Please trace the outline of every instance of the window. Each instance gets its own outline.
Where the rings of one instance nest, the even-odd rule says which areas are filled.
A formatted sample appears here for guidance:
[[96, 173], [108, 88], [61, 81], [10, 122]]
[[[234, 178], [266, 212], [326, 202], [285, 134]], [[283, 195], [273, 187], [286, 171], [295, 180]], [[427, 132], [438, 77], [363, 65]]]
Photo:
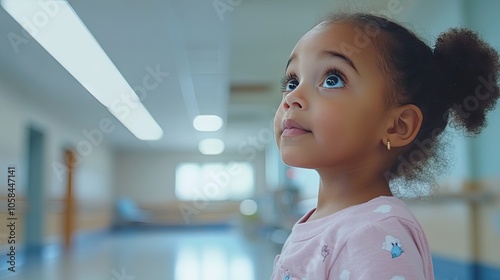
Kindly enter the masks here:
[[254, 193], [254, 175], [253, 166], [246, 162], [231, 162], [229, 163], [181, 163], [176, 168], [176, 180], [175, 191], [177, 199], [182, 200], [242, 200], [251, 197]]

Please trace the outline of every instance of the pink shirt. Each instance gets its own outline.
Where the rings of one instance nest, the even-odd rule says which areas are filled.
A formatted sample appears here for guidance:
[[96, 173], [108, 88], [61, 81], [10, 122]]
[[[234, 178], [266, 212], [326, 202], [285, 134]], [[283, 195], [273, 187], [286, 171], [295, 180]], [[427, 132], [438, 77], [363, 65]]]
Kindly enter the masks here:
[[274, 265], [274, 269], [271, 279], [280, 280], [304, 279], [311, 280], [333, 279], [340, 280], [374, 279], [379, 280], [434, 280], [431, 255], [426, 238], [421, 226], [403, 201], [394, 197], [386, 197], [382, 196], [362, 204], [349, 207], [326, 217], [311, 221], [307, 221], [315, 209], [309, 212], [295, 224], [289, 237], [283, 247], [281, 254], [277, 256]]

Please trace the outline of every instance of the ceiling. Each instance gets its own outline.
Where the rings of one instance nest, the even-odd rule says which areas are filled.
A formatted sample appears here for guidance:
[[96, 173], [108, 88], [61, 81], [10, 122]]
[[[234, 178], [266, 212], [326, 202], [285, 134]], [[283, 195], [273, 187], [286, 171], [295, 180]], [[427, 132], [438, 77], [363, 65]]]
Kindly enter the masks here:
[[[0, 8], [0, 80], [18, 89], [16, 93], [58, 118], [65, 120], [80, 131], [97, 128], [101, 119], [110, 118], [115, 122], [116, 128], [113, 132], [105, 135], [105, 143], [114, 149], [195, 150], [200, 140], [211, 136], [225, 140], [227, 150], [234, 150], [251, 137], [259, 137], [263, 140], [269, 131], [272, 118], [281, 98], [278, 84], [288, 57], [296, 41], [328, 12], [346, 4], [337, 4], [346, 1], [258, 0], [186, 0], [182, 1], [148, 0], [68, 0], [70, 4], [127, 81], [137, 92], [143, 103], [164, 131], [164, 137], [158, 141], [141, 141], [136, 138], [111, 115], [107, 109], [98, 102], [51, 56], [14, 21], [4, 10]], [[192, 125], [192, 119], [198, 114], [215, 114], [224, 117], [224, 128], [217, 132], [197, 132]], [[164, 78], [158, 79], [158, 85], [150, 90], [140, 90], [144, 79], [154, 70], [162, 72]], [[8, 34], [27, 36], [25, 41], [14, 48], [8, 38]], [[370, 4], [371, 9], [383, 9], [387, 2], [379, 0], [380, 4]]]

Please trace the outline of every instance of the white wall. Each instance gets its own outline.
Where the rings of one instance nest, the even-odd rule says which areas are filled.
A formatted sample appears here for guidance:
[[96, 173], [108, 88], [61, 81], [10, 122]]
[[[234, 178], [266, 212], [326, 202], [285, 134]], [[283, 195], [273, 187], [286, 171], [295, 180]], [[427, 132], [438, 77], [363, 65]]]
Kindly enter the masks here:
[[[48, 220], [46, 231], [47, 235], [58, 234], [61, 229], [52, 227], [59, 227], [61, 211], [61, 202], [66, 192], [66, 174], [64, 170], [64, 149], [70, 146], [74, 147], [82, 141], [86, 141], [85, 136], [81, 133], [81, 129], [54, 116], [49, 109], [41, 108], [27, 98], [17, 87], [6, 81], [0, 80], [0, 173], [0, 179], [5, 177], [7, 165], [15, 165], [17, 169], [17, 191], [18, 199], [23, 200], [26, 194], [27, 174], [27, 147], [28, 127], [32, 125], [43, 132], [45, 138], [44, 155], [43, 176], [43, 182], [45, 205], [45, 215]], [[93, 146], [91, 152], [82, 157], [75, 170], [74, 187], [74, 192], [79, 208], [84, 209], [92, 209], [92, 205], [98, 205], [101, 210], [111, 208], [112, 194], [112, 153], [104, 144]], [[0, 196], [6, 196], [7, 192], [6, 180], [2, 179], [0, 183]], [[77, 221], [76, 228], [81, 228]], [[104, 226], [100, 220], [100, 227]]]
[[[497, 179], [500, 175], [500, 167], [497, 163], [498, 158], [500, 158], [500, 151], [498, 143], [495, 139], [500, 139], [500, 106], [497, 106], [495, 110], [490, 113], [488, 119], [488, 125], [482, 134], [474, 143], [478, 159], [478, 172], [477, 176], [480, 178]], [[468, 2], [468, 25], [475, 30], [498, 51], [500, 52], [500, 37], [498, 31], [498, 27], [500, 24], [500, 19], [497, 12], [500, 11], [500, 2], [493, 0], [482, 0], [480, 1]], [[497, 189], [500, 193], [500, 186], [497, 186]]]
[[[477, 162], [477, 172], [476, 176], [482, 183], [485, 189], [490, 193], [489, 197], [493, 198], [493, 201], [486, 201], [482, 202], [478, 212], [480, 219], [479, 224], [480, 228], [478, 245], [480, 250], [479, 260], [487, 264], [500, 267], [500, 243], [497, 241], [500, 240], [500, 167], [497, 162], [500, 157], [500, 151], [498, 143], [500, 136], [500, 104], [497, 104], [497, 108], [488, 115], [488, 125], [483, 132], [473, 143], [476, 154]], [[499, 52], [500, 52], [500, 38], [498, 31], [500, 20], [497, 13], [500, 9], [500, 2], [492, 0], [482, 0], [480, 1], [468, 2], [468, 24], [473, 28]]]

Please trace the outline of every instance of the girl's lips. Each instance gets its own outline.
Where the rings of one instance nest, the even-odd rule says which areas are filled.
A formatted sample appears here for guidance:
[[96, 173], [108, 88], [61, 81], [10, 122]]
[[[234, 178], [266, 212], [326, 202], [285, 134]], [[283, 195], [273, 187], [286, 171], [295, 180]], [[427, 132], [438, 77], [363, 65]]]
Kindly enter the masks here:
[[284, 119], [282, 123], [282, 136], [290, 137], [294, 136], [298, 136], [309, 133], [312, 131], [308, 130], [299, 124], [299, 123], [292, 119]]
[[294, 128], [288, 128], [283, 130], [282, 135], [283, 136], [289, 137], [302, 135], [305, 134], [310, 133], [310, 131], [302, 130], [304, 129]]

